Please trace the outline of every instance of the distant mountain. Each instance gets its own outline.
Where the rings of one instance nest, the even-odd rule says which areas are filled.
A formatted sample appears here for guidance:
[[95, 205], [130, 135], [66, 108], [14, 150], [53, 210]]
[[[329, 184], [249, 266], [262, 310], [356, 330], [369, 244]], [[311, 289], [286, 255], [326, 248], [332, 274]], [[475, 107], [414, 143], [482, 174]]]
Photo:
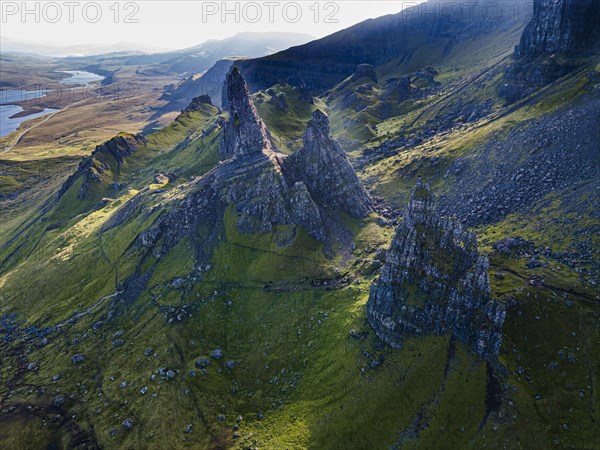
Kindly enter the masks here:
[[210, 40], [196, 46], [176, 52], [171, 53], [171, 57], [164, 62], [173, 72], [198, 72], [207, 70], [220, 59], [233, 56], [256, 57], [266, 56], [285, 49], [305, 43], [314, 38], [307, 34], [278, 32], [266, 32], [262, 33], [244, 32], [222, 40]]
[[87, 65], [98, 65], [105, 68], [133, 65], [144, 66], [144, 72], [150, 75], [155, 74], [179, 74], [190, 75], [203, 72], [209, 69], [218, 61], [226, 57], [239, 56], [256, 58], [272, 54], [290, 47], [308, 42], [313, 38], [309, 35], [296, 33], [268, 32], [261, 33], [243, 32], [222, 40], [210, 40], [189, 48], [177, 51], [147, 54], [105, 54], [90, 56], [68, 58], [72, 62]]
[[153, 53], [165, 50], [140, 43], [122, 42], [107, 45], [105, 44], [77, 44], [66, 46], [47, 44], [41, 44], [36, 42], [2, 36], [1, 52], [5, 52], [10, 51], [24, 53], [30, 53], [45, 56], [59, 57], [76, 56], [87, 56], [112, 53], [122, 53], [131, 55], [133, 53]]
[[200, 45], [183, 50], [162, 64], [175, 72], [199, 72], [216, 57], [222, 57], [201, 76], [194, 74], [185, 79], [177, 85], [168, 86], [160, 100], [168, 100], [167, 104], [160, 108], [159, 114], [167, 112], [181, 110], [186, 107], [190, 99], [202, 95], [209, 95], [215, 105], [221, 105], [221, 97], [222, 85], [229, 69], [234, 62], [264, 54], [269, 54], [281, 48], [287, 48], [310, 39], [308, 35], [301, 34], [272, 32], [274, 33], [240, 33], [230, 38], [218, 41], [208, 41]]

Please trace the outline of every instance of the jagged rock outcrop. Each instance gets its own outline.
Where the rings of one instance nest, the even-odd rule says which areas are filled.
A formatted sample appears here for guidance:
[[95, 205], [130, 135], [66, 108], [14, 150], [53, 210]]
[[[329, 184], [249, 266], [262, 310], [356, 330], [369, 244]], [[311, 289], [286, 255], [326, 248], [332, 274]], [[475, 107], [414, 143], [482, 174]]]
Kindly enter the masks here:
[[367, 308], [369, 322], [379, 337], [391, 346], [400, 346], [405, 337], [431, 334], [451, 334], [471, 348], [483, 358], [490, 359], [498, 354], [502, 338], [501, 329], [506, 313], [502, 304], [491, 299], [488, 274], [489, 259], [478, 254], [476, 234], [465, 231], [457, 221], [440, 216], [435, 209], [434, 198], [428, 186], [419, 179], [387, 254], [380, 276], [371, 287]]
[[[520, 45], [516, 47], [514, 64], [508, 67], [504, 76], [504, 82], [499, 85], [497, 90], [499, 95], [511, 103], [530, 95], [536, 90], [570, 73], [580, 65], [579, 57], [600, 53], [600, 0], [535, 0], [533, 17], [522, 33]], [[557, 58], [552, 56], [558, 53], [565, 57]]]
[[370, 64], [359, 64], [356, 68], [354, 73], [351, 78], [352, 82], [363, 78], [366, 78], [376, 84], [378, 83], [377, 77], [374, 66]]
[[59, 191], [59, 198], [80, 178], [83, 180], [78, 194], [79, 199], [87, 198], [90, 183], [101, 183], [103, 180], [103, 175], [107, 173], [111, 174], [110, 179], [104, 181], [111, 182], [116, 182], [120, 173], [125, 158], [133, 154], [146, 145], [147, 141], [142, 135], [133, 135], [125, 133], [121, 133], [102, 144], [97, 146], [90, 156], [85, 158], [80, 164], [78, 168], [65, 182]]
[[211, 97], [208, 95], [201, 95], [197, 97], [194, 97], [187, 107], [182, 111], [185, 112], [191, 112], [199, 110], [200, 109], [202, 105], [207, 104], [205, 105], [213, 106], [212, 104]]
[[400, 102], [407, 100], [413, 97], [414, 93], [416, 89], [411, 82], [410, 77], [402, 77], [395, 83], [394, 90]]
[[247, 86], [238, 68], [234, 66], [226, 79], [226, 87], [223, 92], [224, 98], [223, 102], [229, 114], [229, 118], [223, 130], [223, 135], [219, 149], [222, 158], [226, 159], [235, 156], [241, 156], [255, 154], [265, 151], [274, 151], [264, 123], [260, 118], [251, 99]]
[[282, 111], [282, 112], [287, 113], [289, 110], [289, 104], [288, 106], [286, 95], [283, 93], [279, 93], [281, 94], [277, 95], [276, 96], [274, 92], [273, 94], [269, 100], [268, 103], [274, 105]]
[[[270, 231], [277, 225], [295, 225], [302, 228], [318, 241], [328, 242], [327, 220], [336, 220], [334, 212], [343, 211], [355, 217], [365, 217], [371, 210], [371, 200], [342, 150], [329, 134], [329, 124], [326, 116], [319, 111], [315, 112], [305, 131], [304, 148], [291, 157], [276, 151], [270, 142], [266, 128], [256, 111], [244, 80], [237, 68], [233, 68], [227, 79], [229, 118], [224, 125], [220, 146], [222, 156], [226, 158], [220, 165], [199, 179], [183, 187], [179, 205], [172, 209], [137, 239], [137, 246], [152, 247], [153, 254], [158, 258], [163, 257], [184, 235], [193, 235], [198, 228], [218, 231], [221, 218], [228, 208], [234, 208], [238, 232], [248, 234]], [[214, 234], [201, 245], [214, 243]]]
[[299, 86], [295, 88], [299, 95], [299, 99], [303, 102], [309, 104], [314, 104], [314, 99], [309, 89], [306, 84], [302, 80], [299, 84]]
[[334, 208], [339, 208], [346, 211], [356, 217], [362, 217], [368, 214], [372, 208], [370, 198], [348, 160], [345, 153], [338, 143], [331, 137], [328, 118], [320, 110], [316, 110], [303, 136], [303, 147], [295, 154], [288, 159], [296, 178], [302, 180], [306, 185], [313, 198], [318, 202]]
[[519, 57], [532, 58], [542, 55], [555, 53], [582, 54], [600, 51], [600, 1], [596, 0], [534, 0], [534, 14], [532, 20], [524, 30], [518, 50]]

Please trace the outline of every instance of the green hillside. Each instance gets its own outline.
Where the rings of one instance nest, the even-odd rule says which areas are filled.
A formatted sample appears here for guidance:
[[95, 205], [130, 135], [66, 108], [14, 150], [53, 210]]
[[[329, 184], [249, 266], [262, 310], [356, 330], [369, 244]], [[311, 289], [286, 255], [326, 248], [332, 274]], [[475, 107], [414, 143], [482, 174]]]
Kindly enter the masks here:
[[[268, 170], [250, 158], [247, 173], [219, 150], [228, 126], [241, 119], [206, 103], [182, 114], [165, 128], [146, 135], [119, 134], [77, 164], [61, 186], [44, 186], [27, 164], [20, 174], [3, 176], [0, 190], [18, 201], [3, 208], [0, 241], [0, 448], [72, 448], [331, 449], [598, 448], [600, 353], [599, 231], [600, 59], [595, 54], [564, 58], [572, 69], [514, 100], [502, 95], [519, 60], [513, 52], [524, 26], [502, 24], [481, 36], [463, 39], [440, 59], [432, 52], [421, 62], [377, 61], [337, 80], [309, 103], [297, 88], [282, 81], [253, 93], [251, 99], [277, 152], [268, 153]], [[395, 349], [380, 340], [367, 322], [366, 304], [410, 195], [419, 176], [428, 181], [438, 200], [438, 210], [477, 232], [480, 252], [489, 257], [490, 294], [506, 307], [500, 352], [494, 360], [482, 359], [452, 334], [408, 337]], [[327, 240], [316, 239], [305, 226], [273, 221], [268, 230], [246, 233], [247, 215], [259, 210], [275, 188], [273, 180], [289, 175], [284, 161], [305, 145], [315, 109], [328, 112], [332, 132], [373, 200], [373, 211], [361, 218], [317, 202], [317, 211], [327, 211]], [[224, 205], [230, 185], [265, 194]]]

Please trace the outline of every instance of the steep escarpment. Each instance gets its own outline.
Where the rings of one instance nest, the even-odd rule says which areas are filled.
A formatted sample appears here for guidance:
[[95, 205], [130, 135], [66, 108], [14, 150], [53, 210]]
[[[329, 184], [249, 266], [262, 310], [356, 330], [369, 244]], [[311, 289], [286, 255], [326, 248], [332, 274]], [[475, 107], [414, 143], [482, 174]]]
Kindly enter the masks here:
[[534, 14], [532, 20], [527, 26], [523, 33], [518, 50], [519, 57], [529, 58], [556, 53], [583, 54], [600, 51], [600, 2], [596, 0], [535, 0], [534, 5]]
[[432, 334], [451, 334], [485, 359], [498, 355], [502, 338], [501, 329], [506, 314], [503, 305], [491, 299], [488, 272], [489, 263], [486, 257], [479, 255], [477, 247], [477, 239], [474, 233], [465, 231], [457, 221], [440, 216], [435, 209], [434, 198], [428, 186], [419, 179], [387, 254], [380, 276], [371, 287], [367, 308], [369, 322], [379, 337], [391, 346], [400, 347], [405, 337]]
[[566, 75], [581, 66], [585, 58], [600, 53], [600, 0], [535, 0], [533, 17], [524, 30], [516, 50], [514, 63], [507, 68], [503, 82], [497, 92], [511, 103], [529, 95], [541, 87], [545, 86]]

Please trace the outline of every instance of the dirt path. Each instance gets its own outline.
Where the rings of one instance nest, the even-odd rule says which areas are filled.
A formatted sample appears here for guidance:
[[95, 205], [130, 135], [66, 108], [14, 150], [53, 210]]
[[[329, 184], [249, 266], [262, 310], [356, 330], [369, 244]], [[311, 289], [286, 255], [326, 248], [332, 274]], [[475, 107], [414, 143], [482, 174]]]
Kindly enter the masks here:
[[66, 325], [75, 321], [85, 316], [90, 313], [98, 307], [107, 300], [113, 298], [117, 296], [122, 293], [119, 291], [117, 291], [112, 294], [103, 297], [84, 311], [76, 314], [70, 318], [56, 325], [56, 328], [59, 329]]

